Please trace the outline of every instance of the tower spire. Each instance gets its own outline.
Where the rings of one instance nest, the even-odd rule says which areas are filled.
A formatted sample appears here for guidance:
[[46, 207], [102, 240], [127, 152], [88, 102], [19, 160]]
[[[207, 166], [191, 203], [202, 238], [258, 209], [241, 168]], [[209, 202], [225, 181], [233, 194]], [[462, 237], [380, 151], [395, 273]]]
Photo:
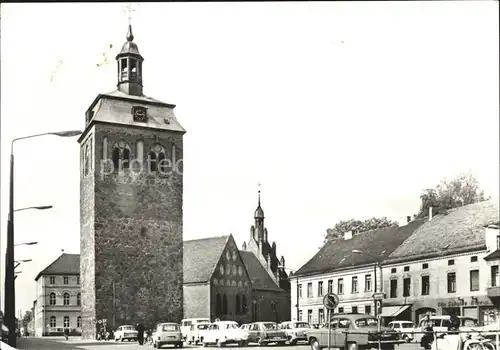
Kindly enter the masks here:
[[126, 40], [130, 42], [134, 40], [134, 36], [132, 31], [132, 27], [131, 23], [132, 19], [132, 12], [136, 10], [132, 9], [132, 5], [130, 4], [129, 3], [126, 7], [126, 8], [128, 12], [128, 29], [127, 36]]
[[258, 194], [258, 206], [255, 212], [254, 218], [264, 218], [264, 213], [261, 207], [261, 199], [260, 201], [261, 190], [260, 192], [261, 185], [262, 184], [258, 183], [258, 189], [259, 187]]
[[262, 185], [260, 184], [262, 183], [258, 183], [258, 206], [260, 207], [261, 204], [260, 199], [261, 190], [260, 189]]

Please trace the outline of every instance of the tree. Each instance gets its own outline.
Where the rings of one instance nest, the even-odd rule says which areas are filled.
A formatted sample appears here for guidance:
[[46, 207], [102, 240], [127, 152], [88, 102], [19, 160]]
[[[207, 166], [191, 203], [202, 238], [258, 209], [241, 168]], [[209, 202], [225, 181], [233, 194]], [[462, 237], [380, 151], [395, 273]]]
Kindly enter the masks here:
[[335, 241], [343, 239], [345, 232], [353, 231], [353, 235], [372, 230], [385, 228], [390, 227], [398, 227], [399, 225], [397, 222], [387, 219], [387, 217], [372, 217], [372, 218], [364, 220], [363, 221], [354, 219], [346, 220], [342, 220], [336, 223], [334, 227], [328, 229], [325, 238], [325, 243], [331, 241]]
[[22, 322], [22, 327], [27, 328], [29, 322], [32, 320], [33, 316], [31, 310], [27, 310], [29, 311], [26, 311], [23, 317]]
[[449, 209], [455, 208], [485, 200], [484, 192], [480, 187], [478, 180], [469, 172], [460, 174], [455, 178], [449, 181], [444, 179], [433, 189], [424, 189], [420, 197], [421, 205], [417, 217], [422, 218], [429, 216], [429, 209], [431, 206], [433, 215], [442, 213]]

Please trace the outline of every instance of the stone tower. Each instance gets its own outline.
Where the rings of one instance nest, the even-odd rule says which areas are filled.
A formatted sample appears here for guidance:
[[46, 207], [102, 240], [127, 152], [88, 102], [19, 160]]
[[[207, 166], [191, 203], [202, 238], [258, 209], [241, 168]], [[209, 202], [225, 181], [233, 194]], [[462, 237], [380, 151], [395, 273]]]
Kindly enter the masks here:
[[149, 327], [160, 321], [181, 322], [183, 309], [183, 207], [183, 136], [185, 131], [176, 119], [173, 110], [175, 106], [143, 95], [143, 58], [133, 40], [132, 28], [129, 24], [127, 39], [116, 58], [118, 67], [118, 89], [110, 93], [98, 95], [86, 112], [85, 130], [79, 140], [81, 148], [81, 169], [80, 173], [81, 195], [81, 278], [82, 336], [87, 339], [95, 338], [96, 322], [104, 319], [112, 327], [140, 322]]

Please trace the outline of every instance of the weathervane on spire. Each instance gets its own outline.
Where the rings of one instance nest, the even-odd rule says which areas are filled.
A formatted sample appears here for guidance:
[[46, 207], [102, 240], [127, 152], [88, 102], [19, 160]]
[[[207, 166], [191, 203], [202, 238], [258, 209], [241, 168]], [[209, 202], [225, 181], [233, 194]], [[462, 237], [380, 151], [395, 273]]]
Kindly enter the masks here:
[[260, 200], [261, 188], [262, 186], [260, 182], [257, 184], [258, 188], [258, 204], [260, 207]]
[[132, 31], [131, 21], [132, 19], [132, 12], [135, 12], [135, 10], [132, 5], [130, 3], [126, 5], [125, 8], [128, 14], [128, 21], [129, 23], [127, 37], [127, 41], [133, 41], [134, 37]]

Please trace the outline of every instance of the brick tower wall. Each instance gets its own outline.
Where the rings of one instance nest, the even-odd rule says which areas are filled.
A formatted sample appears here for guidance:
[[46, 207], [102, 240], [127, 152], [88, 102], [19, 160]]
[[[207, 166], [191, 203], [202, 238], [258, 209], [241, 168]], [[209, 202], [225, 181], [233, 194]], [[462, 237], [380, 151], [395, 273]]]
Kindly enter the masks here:
[[[83, 197], [94, 198], [94, 214], [87, 214], [92, 227], [81, 245], [82, 271], [86, 271], [88, 281], [82, 281], [82, 294], [90, 296], [82, 299], [82, 307], [90, 317], [94, 309], [94, 319], [107, 319], [109, 325], [113, 325], [113, 281], [115, 294], [114, 327], [141, 322], [147, 327], [152, 327], [159, 321], [181, 322], [183, 314], [183, 266], [182, 202], [183, 187], [182, 164], [183, 154], [182, 135], [174, 132], [96, 124], [94, 157], [95, 161], [95, 188], [83, 186]], [[125, 170], [123, 174], [111, 173], [111, 158], [114, 144], [123, 139], [130, 147], [132, 160], [137, 158], [137, 140], [143, 141], [143, 169], [141, 172], [139, 162], [134, 162], [132, 170]], [[163, 176], [148, 171], [147, 160], [149, 151], [157, 142], [167, 150], [167, 158], [172, 160], [172, 147], [175, 147], [175, 159], [178, 163], [179, 169]], [[103, 137], [107, 137], [107, 161], [103, 161]], [[92, 293], [93, 286], [93, 273], [95, 277], [95, 293]], [[84, 329], [82, 334], [93, 334]], [[90, 327], [89, 323], [83, 323], [84, 327]], [[84, 301], [91, 305], [83, 306]], [[82, 228], [82, 242], [84, 236]]]

